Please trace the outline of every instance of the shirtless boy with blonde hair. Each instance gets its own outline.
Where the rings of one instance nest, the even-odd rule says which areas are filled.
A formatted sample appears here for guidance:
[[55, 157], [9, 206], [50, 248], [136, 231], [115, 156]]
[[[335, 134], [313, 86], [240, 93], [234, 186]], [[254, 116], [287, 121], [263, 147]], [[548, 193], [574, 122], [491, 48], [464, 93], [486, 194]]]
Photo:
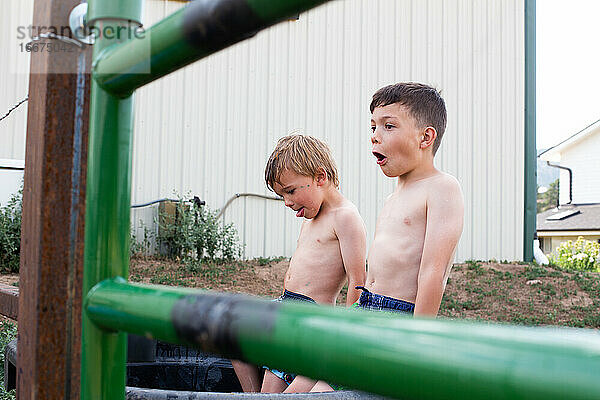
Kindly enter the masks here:
[[416, 83], [400, 83], [381, 88], [374, 94], [370, 107], [371, 112], [372, 152], [385, 176], [398, 178], [397, 188], [388, 197], [378, 217], [374, 239], [369, 251], [367, 279], [357, 306], [365, 309], [393, 311], [433, 316], [437, 315], [458, 242], [462, 231], [464, 209], [461, 189], [455, 178], [434, 168], [434, 158], [446, 126], [446, 110], [444, 102], [438, 91], [427, 85]]
[[[343, 285], [348, 282], [347, 305], [351, 305], [358, 300], [360, 293], [355, 287], [365, 282], [366, 232], [363, 221], [356, 207], [338, 191], [339, 182], [337, 169], [329, 148], [325, 143], [314, 137], [302, 135], [289, 135], [279, 140], [266, 165], [265, 178], [267, 186], [284, 199], [285, 205], [293, 210], [297, 218], [304, 218], [296, 247], [284, 279], [284, 292], [280, 298], [281, 301], [295, 300], [334, 305]], [[332, 390], [326, 383], [266, 368], [261, 392], [303, 392]], [[254, 391], [258, 385], [258, 373], [251, 372], [249, 364], [233, 362], [244, 391]]]

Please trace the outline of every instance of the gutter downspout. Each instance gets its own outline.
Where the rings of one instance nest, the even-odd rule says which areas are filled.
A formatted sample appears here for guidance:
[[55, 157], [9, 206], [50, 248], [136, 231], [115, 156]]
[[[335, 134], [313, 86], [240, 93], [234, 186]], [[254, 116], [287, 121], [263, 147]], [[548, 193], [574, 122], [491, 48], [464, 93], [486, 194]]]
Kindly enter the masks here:
[[524, 77], [525, 83], [524, 96], [524, 200], [523, 243], [523, 261], [529, 262], [533, 260], [533, 244], [536, 227], [537, 202], [536, 179], [536, 55], [536, 0], [524, 0], [524, 46], [525, 54]]
[[[570, 168], [566, 167], [556, 164], [551, 163], [550, 161], [546, 161], [546, 162], [548, 166], [557, 168], [562, 169], [568, 171], [569, 175], [569, 201], [565, 204], [572, 204], [572, 198], [573, 200], [572, 191], [572, 185], [573, 180], [572, 177], [572, 171]], [[557, 207], [560, 206], [560, 195], [559, 195], [557, 199]], [[560, 194], [560, 182], [558, 187], [559, 193]]]

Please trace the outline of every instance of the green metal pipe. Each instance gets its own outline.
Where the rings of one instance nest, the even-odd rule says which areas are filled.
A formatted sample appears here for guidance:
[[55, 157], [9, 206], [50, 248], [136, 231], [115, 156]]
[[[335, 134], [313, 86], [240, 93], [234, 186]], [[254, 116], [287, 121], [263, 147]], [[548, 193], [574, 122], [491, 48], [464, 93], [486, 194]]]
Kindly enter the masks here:
[[[133, 97], [119, 99], [104, 91], [96, 82], [92, 81], [91, 93], [88, 166], [87, 175], [83, 293], [87, 294], [92, 287], [104, 279], [116, 276], [128, 276], [131, 175], [131, 144], [133, 125]], [[82, 320], [81, 400], [111, 400], [124, 398], [126, 375], [126, 333], [108, 333], [97, 328], [83, 311]], [[123, 5], [124, 15], [133, 20], [139, 20], [142, 15], [132, 15], [131, 9], [141, 11], [141, 0], [121, 1], [117, 0], [105, 1], [105, 7], [120, 12], [119, 4]], [[105, 29], [122, 32], [137, 27], [137, 23], [111, 20], [97, 23]], [[94, 58], [109, 46], [119, 41], [116, 37], [103, 37], [97, 39], [94, 49]], [[92, 11], [99, 0], [90, 1]]]
[[427, 319], [416, 319], [396, 315], [302, 304], [279, 303], [240, 295], [230, 295], [128, 283], [121, 279], [103, 281], [90, 292], [84, 305], [89, 318], [102, 329], [126, 331], [176, 343], [196, 346], [202, 350], [302, 374], [362, 390], [396, 398], [435, 399], [544, 399], [600, 399], [600, 382], [596, 374], [600, 369], [600, 335], [591, 331], [556, 328], [532, 328]]
[[159, 22], [143, 33], [138, 33], [137, 37], [108, 49], [95, 60], [93, 72], [96, 81], [107, 91], [117, 96], [127, 96], [136, 89], [148, 83], [224, 48], [254, 35], [259, 31], [293, 15], [314, 7], [329, 0], [197, 0]]
[[140, 18], [142, 14], [142, 9], [143, 3], [139, 1], [89, 1], [87, 17], [87, 21], [88, 27], [96, 27], [98, 21], [106, 20], [115, 21], [115, 20], [136, 22], [136, 25], [142, 26]]

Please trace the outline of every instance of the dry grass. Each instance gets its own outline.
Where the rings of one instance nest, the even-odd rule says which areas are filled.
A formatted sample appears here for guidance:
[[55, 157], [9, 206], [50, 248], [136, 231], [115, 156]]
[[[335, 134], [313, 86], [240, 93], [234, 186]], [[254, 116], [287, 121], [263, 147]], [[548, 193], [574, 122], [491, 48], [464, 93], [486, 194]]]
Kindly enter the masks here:
[[445, 293], [440, 314], [447, 317], [506, 322], [529, 325], [552, 325], [600, 328], [600, 277], [598, 273], [581, 274], [568, 272], [552, 268], [525, 264], [486, 262], [469, 262], [454, 266]]
[[[600, 273], [572, 273], [552, 268], [526, 264], [471, 261], [453, 267], [439, 313], [442, 317], [490, 321], [495, 321], [529, 325], [555, 325], [594, 328], [600, 328]], [[268, 259], [262, 258], [225, 264], [199, 264], [187, 266], [177, 262], [153, 258], [133, 258], [130, 267], [130, 280], [138, 282], [193, 287], [211, 290], [275, 297], [280, 295], [284, 277], [289, 261], [282, 258]], [[13, 285], [18, 283], [18, 274], [0, 275], [0, 282]], [[338, 299], [338, 304], [345, 303], [345, 291]]]
[[[440, 311], [442, 317], [505, 322], [528, 325], [556, 325], [595, 328], [600, 328], [600, 274], [594, 273], [580, 274], [527, 264], [471, 261], [453, 266]], [[287, 259], [258, 259], [230, 264], [202, 265], [190, 268], [178, 263], [155, 259], [132, 259], [131, 281], [195, 287], [205, 289], [275, 297], [281, 293], [284, 276], [289, 263]], [[345, 302], [345, 292], [338, 298], [338, 304]]]

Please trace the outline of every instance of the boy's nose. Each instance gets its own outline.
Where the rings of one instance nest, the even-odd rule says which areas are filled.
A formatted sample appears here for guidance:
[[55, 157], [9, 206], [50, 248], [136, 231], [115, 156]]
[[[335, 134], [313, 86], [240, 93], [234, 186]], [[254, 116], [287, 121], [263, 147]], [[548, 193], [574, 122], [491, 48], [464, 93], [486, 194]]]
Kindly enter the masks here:
[[371, 140], [372, 144], [378, 143], [378, 138], [377, 140], [376, 134], [374, 131], [371, 136]]
[[293, 202], [288, 199], [284, 198], [284, 202], [285, 206], [290, 207], [292, 206]]

